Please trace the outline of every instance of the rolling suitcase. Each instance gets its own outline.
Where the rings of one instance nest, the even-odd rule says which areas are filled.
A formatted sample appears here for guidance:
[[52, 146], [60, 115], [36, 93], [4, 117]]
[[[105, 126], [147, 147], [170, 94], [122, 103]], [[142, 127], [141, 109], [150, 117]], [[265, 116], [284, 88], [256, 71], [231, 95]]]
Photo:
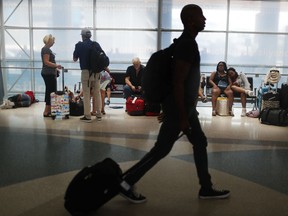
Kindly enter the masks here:
[[[88, 215], [92, 211], [94, 211], [98, 209], [114, 197], [120, 193], [121, 188], [121, 184], [123, 181], [123, 177], [128, 173], [134, 172], [128, 170], [123, 173], [118, 163], [110, 158], [106, 158], [102, 161], [97, 163], [92, 166], [87, 166], [77, 173], [71, 181], [68, 186], [65, 193], [64, 200], [64, 206], [69, 213], [73, 216], [84, 216]], [[184, 135], [182, 132], [178, 137], [178, 139]], [[134, 168], [133, 170], [137, 172]]]
[[74, 216], [82, 216], [86, 215], [90, 212], [96, 210], [107, 202], [119, 193], [120, 189], [120, 184], [122, 180], [122, 172], [118, 164], [114, 160], [107, 158], [91, 166], [84, 167], [80, 172], [78, 172], [69, 184], [66, 191], [64, 199], [65, 201], [64, 206], [69, 213]]
[[70, 108], [69, 107], [69, 97], [68, 92], [65, 91], [64, 82], [64, 73], [69, 71], [63, 67], [62, 70], [62, 86], [63, 90], [61, 91], [52, 92], [50, 95], [51, 99], [51, 113], [52, 119], [64, 119], [62, 118], [68, 119], [69, 117]]
[[132, 97], [128, 97], [126, 101], [126, 110], [129, 115], [133, 116], [137, 116], [144, 115], [145, 102], [144, 101], [142, 98], [136, 97], [130, 96]]

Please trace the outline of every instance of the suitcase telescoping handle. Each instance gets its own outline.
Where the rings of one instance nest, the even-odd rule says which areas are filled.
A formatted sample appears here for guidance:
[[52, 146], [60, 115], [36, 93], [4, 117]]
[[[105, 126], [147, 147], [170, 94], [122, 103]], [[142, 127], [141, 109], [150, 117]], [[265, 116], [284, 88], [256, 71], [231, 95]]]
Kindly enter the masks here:
[[62, 87], [63, 93], [65, 91], [64, 80], [64, 73], [67, 73], [68, 71], [68, 69], [65, 69], [63, 66], [62, 69]]

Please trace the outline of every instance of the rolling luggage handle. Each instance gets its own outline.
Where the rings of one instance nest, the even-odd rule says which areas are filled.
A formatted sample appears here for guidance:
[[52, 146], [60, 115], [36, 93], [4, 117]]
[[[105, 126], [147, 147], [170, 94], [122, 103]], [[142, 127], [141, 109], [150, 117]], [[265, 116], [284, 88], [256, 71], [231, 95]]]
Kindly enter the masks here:
[[63, 93], [65, 91], [64, 80], [64, 73], [67, 73], [68, 71], [69, 70], [64, 68], [64, 67], [60, 68], [62, 69], [62, 87]]

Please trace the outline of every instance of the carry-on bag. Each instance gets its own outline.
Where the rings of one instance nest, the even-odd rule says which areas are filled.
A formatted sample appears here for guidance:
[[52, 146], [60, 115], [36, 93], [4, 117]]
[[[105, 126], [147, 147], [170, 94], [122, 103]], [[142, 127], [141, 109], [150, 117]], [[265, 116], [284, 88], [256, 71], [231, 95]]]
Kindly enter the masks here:
[[262, 110], [259, 116], [261, 123], [271, 125], [284, 126], [288, 126], [288, 111], [283, 109], [277, 108], [266, 108]]
[[129, 115], [136, 116], [144, 115], [144, 111], [145, 105], [144, 99], [139, 97], [135, 97], [131, 96], [132, 97], [128, 97], [126, 101], [126, 110]]
[[52, 119], [64, 119], [62, 118], [68, 119], [69, 117], [70, 110], [69, 105], [69, 97], [68, 92], [65, 91], [64, 80], [64, 73], [69, 71], [63, 67], [62, 68], [62, 91], [59, 91], [53, 92], [50, 94], [51, 100], [51, 113]]
[[78, 172], [69, 184], [66, 191], [64, 199], [65, 201], [64, 205], [68, 212], [69, 212], [74, 216], [82, 216], [86, 215], [90, 212], [96, 210], [107, 202], [119, 193], [120, 189], [120, 184], [122, 180], [122, 172], [119, 166], [115, 161], [110, 158], [106, 158], [106, 159], [91, 166], [84, 167], [80, 172]]
[[84, 115], [84, 106], [83, 101], [80, 97], [80, 99], [76, 101], [71, 101], [71, 99], [69, 105], [70, 107], [70, 116], [80, 116]]
[[[64, 206], [69, 213], [73, 216], [85, 216], [91, 212], [98, 209], [114, 197], [120, 193], [121, 186], [120, 185], [123, 180], [123, 176], [130, 172], [128, 170], [123, 173], [118, 163], [111, 158], [107, 158], [102, 161], [97, 163], [92, 166], [87, 166], [77, 173], [71, 181], [68, 186], [65, 193], [64, 200]], [[178, 139], [184, 135], [182, 132], [178, 137]]]
[[280, 93], [280, 107], [283, 109], [288, 109], [288, 83], [282, 83]]

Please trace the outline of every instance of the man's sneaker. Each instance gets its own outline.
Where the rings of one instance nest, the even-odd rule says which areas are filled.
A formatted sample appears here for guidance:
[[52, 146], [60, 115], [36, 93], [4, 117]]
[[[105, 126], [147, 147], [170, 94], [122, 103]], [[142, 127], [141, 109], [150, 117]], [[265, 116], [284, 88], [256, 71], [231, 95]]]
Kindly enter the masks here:
[[228, 190], [217, 190], [213, 188], [209, 188], [207, 189], [201, 188], [199, 192], [199, 198], [202, 199], [222, 199], [226, 198], [230, 196], [230, 191]]
[[139, 204], [143, 203], [147, 201], [146, 197], [142, 196], [144, 195], [139, 194], [136, 192], [135, 192], [133, 187], [131, 187], [128, 191], [122, 188], [121, 187], [120, 194], [122, 196], [129, 201], [135, 204]]
[[85, 118], [87, 117], [85, 116], [79, 119], [81, 120], [81, 121], [89, 123], [92, 122], [92, 119]]

